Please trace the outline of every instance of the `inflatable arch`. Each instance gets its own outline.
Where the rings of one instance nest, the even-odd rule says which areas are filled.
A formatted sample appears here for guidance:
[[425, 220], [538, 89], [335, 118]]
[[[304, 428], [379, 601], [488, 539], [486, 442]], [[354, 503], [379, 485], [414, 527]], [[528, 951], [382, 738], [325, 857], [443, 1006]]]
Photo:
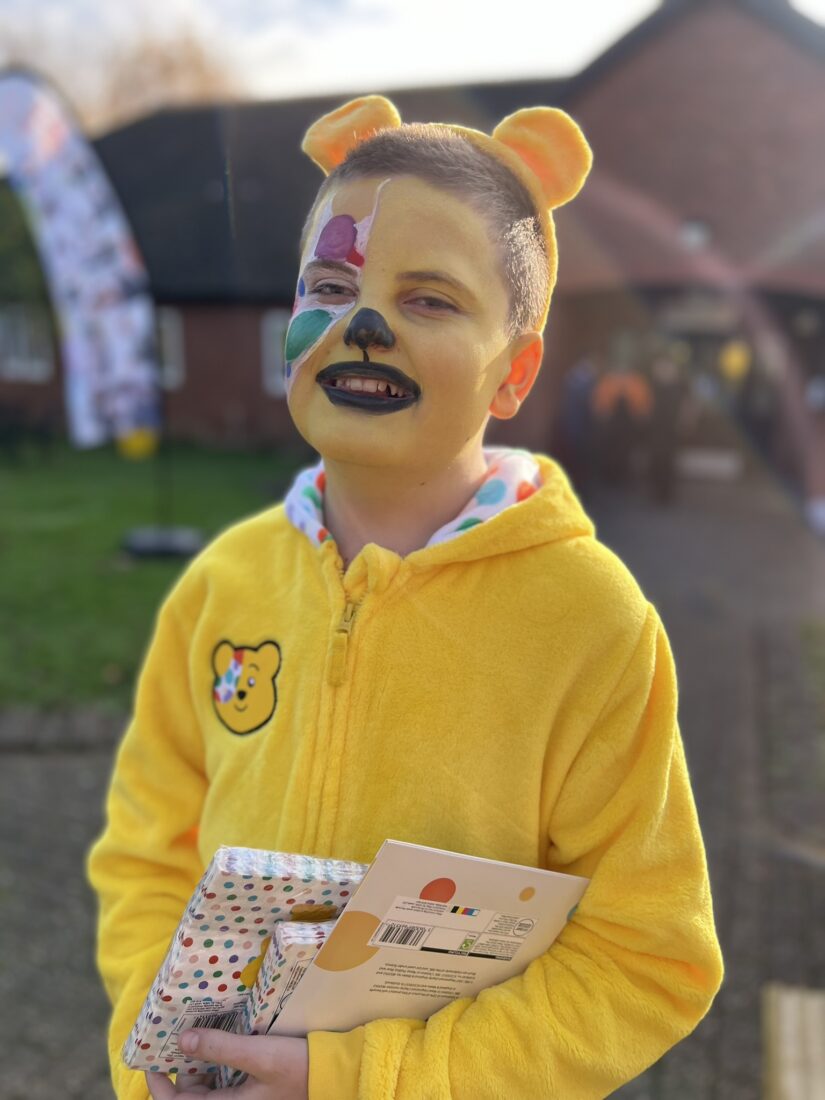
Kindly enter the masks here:
[[6, 174], [21, 203], [42, 263], [58, 325], [65, 378], [65, 399], [70, 437], [77, 446], [92, 447], [114, 437], [125, 451], [151, 450], [159, 429], [159, 399], [154, 307], [149, 291], [147, 273], [120, 203], [97, 156], [58, 94], [39, 78], [22, 70], [0, 71], [0, 175]]

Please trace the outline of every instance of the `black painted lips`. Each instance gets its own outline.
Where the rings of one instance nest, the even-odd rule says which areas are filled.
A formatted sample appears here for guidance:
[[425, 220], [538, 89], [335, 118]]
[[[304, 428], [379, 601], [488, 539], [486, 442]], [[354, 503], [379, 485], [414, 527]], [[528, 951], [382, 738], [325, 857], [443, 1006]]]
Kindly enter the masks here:
[[[350, 360], [329, 365], [318, 373], [316, 379], [332, 404], [359, 410], [374, 414], [385, 414], [403, 410], [418, 402], [422, 393], [418, 384], [396, 368], [385, 364]], [[383, 380], [407, 391], [407, 396], [382, 395], [351, 391], [334, 385], [335, 380], [346, 375]]]

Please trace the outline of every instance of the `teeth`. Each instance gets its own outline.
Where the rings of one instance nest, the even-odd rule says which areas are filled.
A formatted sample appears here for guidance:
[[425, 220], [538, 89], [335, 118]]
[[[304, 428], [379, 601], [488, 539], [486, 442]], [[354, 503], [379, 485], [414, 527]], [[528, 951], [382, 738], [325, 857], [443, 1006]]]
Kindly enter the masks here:
[[408, 396], [407, 390], [386, 380], [368, 377], [346, 376], [335, 380], [334, 385], [338, 388], [346, 389], [352, 392], [365, 392], [371, 394], [380, 394], [385, 396], [402, 397]]

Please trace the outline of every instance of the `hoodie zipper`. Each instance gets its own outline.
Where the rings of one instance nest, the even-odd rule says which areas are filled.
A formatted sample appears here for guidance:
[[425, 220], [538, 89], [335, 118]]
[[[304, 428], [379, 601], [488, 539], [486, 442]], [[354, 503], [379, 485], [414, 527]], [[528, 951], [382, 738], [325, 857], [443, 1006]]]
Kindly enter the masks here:
[[358, 605], [354, 602], [347, 602], [340, 621], [333, 634], [330, 647], [328, 671], [328, 682], [333, 686], [339, 686], [344, 682], [350, 637], [352, 633]]

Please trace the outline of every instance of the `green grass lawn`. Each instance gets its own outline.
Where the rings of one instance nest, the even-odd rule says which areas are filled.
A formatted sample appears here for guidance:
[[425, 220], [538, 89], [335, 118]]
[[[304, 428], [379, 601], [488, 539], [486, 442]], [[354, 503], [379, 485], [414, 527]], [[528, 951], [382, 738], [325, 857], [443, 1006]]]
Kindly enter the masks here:
[[[139, 463], [125, 461], [108, 448], [84, 452], [60, 448], [51, 457], [29, 454], [16, 463], [0, 461], [0, 706], [21, 705], [52, 709], [93, 702], [118, 710], [128, 709], [135, 679], [160, 601], [185, 566], [183, 561], [133, 561], [119, 547], [127, 529], [158, 522], [157, 460]], [[251, 455], [176, 448], [162, 460], [171, 487], [162, 521], [199, 528], [210, 537], [233, 522], [278, 500], [296, 465], [296, 457], [277, 453]]]

